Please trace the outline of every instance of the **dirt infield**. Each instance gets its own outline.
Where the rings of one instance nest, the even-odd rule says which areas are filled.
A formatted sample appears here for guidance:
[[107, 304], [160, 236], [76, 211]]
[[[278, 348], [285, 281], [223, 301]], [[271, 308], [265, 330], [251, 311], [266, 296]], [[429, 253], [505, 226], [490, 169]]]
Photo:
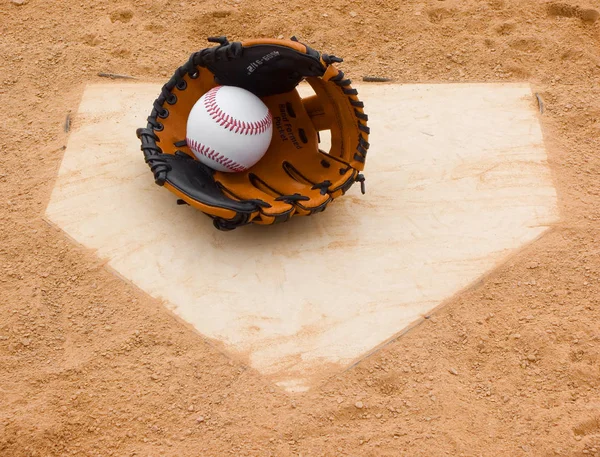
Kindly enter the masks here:
[[[288, 456], [445, 456], [600, 456], [600, 25], [597, 1], [554, 3], [526, 0], [329, 1], [306, 4], [250, 0], [181, 2], [141, 0], [78, 3], [43, 0], [4, 0], [0, 5], [0, 98], [4, 111], [0, 143], [0, 456]], [[222, 34], [232, 40], [296, 35], [310, 46], [346, 58], [340, 68], [358, 82], [365, 76], [388, 77], [399, 83], [444, 82], [529, 81], [543, 103], [542, 126], [559, 199], [562, 222], [467, 292], [453, 298], [429, 320], [363, 362], [307, 394], [289, 395], [274, 387], [240, 360], [233, 360], [153, 300], [109, 272], [95, 255], [76, 244], [42, 220], [67, 139], [66, 116], [75, 112], [86, 81], [107, 81], [98, 72], [129, 75], [144, 81], [161, 82], [194, 51], [206, 46], [205, 37]]]

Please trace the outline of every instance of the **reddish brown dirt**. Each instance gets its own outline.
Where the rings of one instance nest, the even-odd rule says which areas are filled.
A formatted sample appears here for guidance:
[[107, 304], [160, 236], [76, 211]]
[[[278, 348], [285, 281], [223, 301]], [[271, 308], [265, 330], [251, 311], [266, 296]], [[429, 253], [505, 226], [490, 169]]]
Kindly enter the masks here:
[[[600, 456], [600, 21], [595, 21], [598, 2], [549, 4], [534, 0], [390, 0], [296, 3], [277, 0], [175, 1], [127, 0], [64, 2], [45, 0], [3, 0], [0, 4], [0, 99], [3, 110], [0, 149], [0, 456], [291, 456], [457, 456]], [[290, 396], [272, 386], [258, 374], [229, 359], [162, 308], [161, 304], [112, 275], [93, 254], [76, 245], [42, 220], [67, 138], [63, 128], [67, 112], [76, 110], [85, 82], [100, 81], [97, 72], [127, 73], [143, 80], [162, 81], [212, 34], [237, 39], [296, 35], [312, 47], [347, 58], [341, 66], [356, 81], [367, 75], [394, 77], [397, 82], [529, 81], [544, 100], [546, 110], [541, 119], [560, 200], [561, 222], [549, 233], [485, 279], [479, 286], [453, 299], [425, 323], [308, 395]]]

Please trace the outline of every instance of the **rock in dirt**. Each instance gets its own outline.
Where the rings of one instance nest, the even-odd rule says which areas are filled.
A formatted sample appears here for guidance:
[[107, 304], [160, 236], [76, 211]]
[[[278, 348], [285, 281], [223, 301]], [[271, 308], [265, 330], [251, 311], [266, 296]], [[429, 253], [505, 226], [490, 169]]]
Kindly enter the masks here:
[[587, 23], [593, 23], [597, 21], [600, 16], [600, 12], [591, 8], [582, 8], [564, 3], [551, 3], [546, 6], [548, 15], [558, 17], [578, 18]]
[[600, 16], [600, 12], [594, 9], [581, 9], [579, 13], [579, 16], [582, 21], [588, 23], [594, 23], [598, 20]]
[[359, 409], [362, 409], [364, 406], [363, 402], [359, 401], [358, 400], [355, 404], [355, 407]]
[[24, 0], [11, 0], [11, 3], [17, 6], [21, 6], [26, 4], [26, 1]]
[[120, 10], [113, 11], [109, 16], [112, 23], [119, 22], [126, 23], [130, 22], [134, 15], [133, 11], [128, 9], [118, 9]]
[[576, 16], [577, 12], [577, 8], [578, 7], [563, 3], [550, 3], [546, 5], [547, 12], [549, 16], [566, 17], [572, 17]]

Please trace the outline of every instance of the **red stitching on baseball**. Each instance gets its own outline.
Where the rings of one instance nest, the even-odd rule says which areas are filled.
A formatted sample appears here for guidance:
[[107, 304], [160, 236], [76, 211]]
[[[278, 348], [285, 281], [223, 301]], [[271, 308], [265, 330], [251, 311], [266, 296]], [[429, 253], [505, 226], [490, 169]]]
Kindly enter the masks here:
[[272, 126], [272, 117], [270, 111], [268, 111], [264, 118], [258, 121], [252, 122], [248, 122], [240, 121], [223, 112], [221, 108], [217, 105], [216, 98], [217, 92], [224, 86], [218, 86], [207, 92], [204, 101], [205, 107], [210, 116], [220, 125], [233, 132], [248, 135], [257, 135], [265, 132]]
[[187, 145], [196, 153], [204, 156], [222, 165], [230, 170], [237, 172], [241, 172], [246, 170], [247, 168], [231, 159], [224, 156], [212, 149], [201, 143], [189, 138], [186, 138]]

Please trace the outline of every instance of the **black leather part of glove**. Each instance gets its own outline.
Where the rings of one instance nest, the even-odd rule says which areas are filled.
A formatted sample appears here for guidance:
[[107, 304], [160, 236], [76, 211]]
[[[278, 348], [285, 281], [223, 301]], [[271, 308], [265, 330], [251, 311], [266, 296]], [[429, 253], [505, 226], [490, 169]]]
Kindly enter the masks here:
[[166, 182], [194, 200], [203, 203], [207, 205], [229, 209], [237, 212], [249, 214], [259, 209], [257, 202], [249, 201], [237, 201], [225, 196], [214, 180], [212, 170], [200, 162], [188, 157], [184, 155], [174, 155], [164, 154], [160, 156], [170, 167], [166, 177]]
[[215, 81], [221, 85], [230, 85], [244, 88], [260, 97], [285, 93], [293, 90], [304, 77], [311, 76], [322, 76], [325, 70], [319, 59], [319, 53], [309, 48], [308, 53], [303, 53], [284, 46], [270, 45], [256, 45], [244, 48], [237, 52], [227, 52], [227, 47], [236, 45], [238, 43], [232, 43], [220, 47], [212, 48], [214, 55], [210, 56], [205, 52], [202, 57], [203, 63], [207, 68], [215, 74]]

